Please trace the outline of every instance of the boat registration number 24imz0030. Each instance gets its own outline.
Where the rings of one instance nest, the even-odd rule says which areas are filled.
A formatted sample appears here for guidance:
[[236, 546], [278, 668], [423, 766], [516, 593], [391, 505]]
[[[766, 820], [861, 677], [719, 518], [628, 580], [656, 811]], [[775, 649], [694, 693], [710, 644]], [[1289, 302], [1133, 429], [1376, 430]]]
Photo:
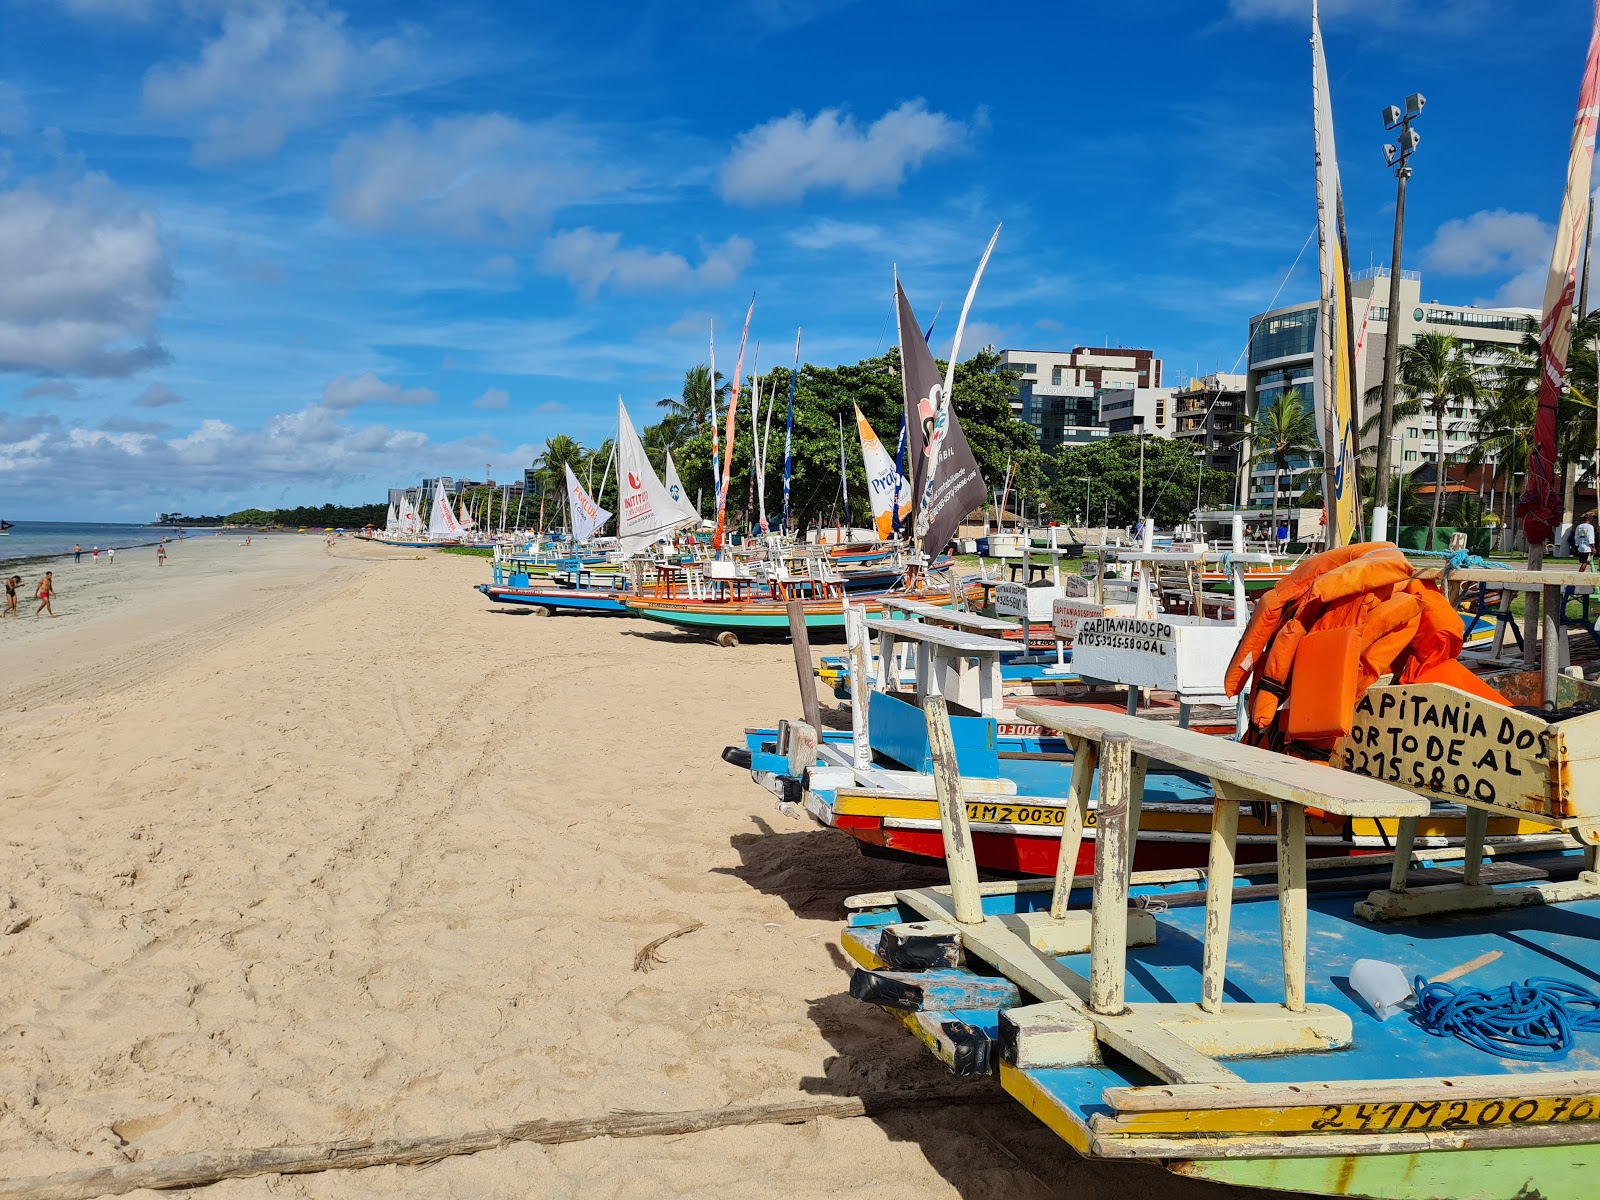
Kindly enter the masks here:
[[[1063, 827], [1065, 819], [1066, 806], [1020, 804], [1003, 802], [970, 801], [965, 804], [969, 821], [978, 822]], [[1096, 813], [1092, 808], [1086, 815], [1085, 824], [1092, 827], [1096, 822]]]
[[1359, 1133], [1449, 1131], [1514, 1126], [1593, 1122], [1600, 1119], [1600, 1095], [1588, 1095], [1379, 1101], [1299, 1106], [1154, 1112], [1124, 1116], [1117, 1121], [1122, 1132], [1141, 1135], [1191, 1133]]

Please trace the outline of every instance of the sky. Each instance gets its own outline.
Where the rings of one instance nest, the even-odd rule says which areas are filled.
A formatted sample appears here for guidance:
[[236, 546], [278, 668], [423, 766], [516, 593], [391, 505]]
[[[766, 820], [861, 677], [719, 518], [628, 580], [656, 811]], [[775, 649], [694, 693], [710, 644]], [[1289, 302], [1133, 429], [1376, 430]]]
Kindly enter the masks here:
[[[929, 0], [712, 0], [591, 4], [331, 3], [302, 0], [0, 0], [0, 518], [113, 520], [314, 503], [367, 503], [431, 474], [518, 479], [545, 439], [564, 432], [592, 446], [613, 433], [619, 393], [641, 426], [705, 353], [714, 320], [719, 370], [731, 372], [746, 306], [756, 296], [746, 367], [790, 362], [798, 326], [805, 362], [853, 362], [891, 346], [893, 269], [946, 355], [965, 288], [991, 231], [1004, 225], [962, 344], [1003, 348], [1148, 347], [1165, 360], [1168, 383], [1239, 366], [1250, 314], [1316, 294], [1308, 0], [1147, 0], [984, 6]], [[1389, 260], [1395, 182], [1383, 165], [1381, 109], [1418, 90], [1427, 98], [1407, 201], [1406, 267], [1423, 270], [1425, 301], [1539, 305], [1592, 13], [1584, 0], [1325, 0], [1322, 13], [1354, 266]]]

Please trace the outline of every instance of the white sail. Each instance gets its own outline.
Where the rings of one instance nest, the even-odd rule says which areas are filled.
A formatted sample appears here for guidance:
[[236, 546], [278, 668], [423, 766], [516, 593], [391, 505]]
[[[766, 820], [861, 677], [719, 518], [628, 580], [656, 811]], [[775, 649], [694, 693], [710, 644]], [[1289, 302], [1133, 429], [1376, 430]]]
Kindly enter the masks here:
[[688, 501], [686, 491], [682, 484], [669, 448], [666, 455], [666, 471], [665, 484], [668, 494], [686, 518], [695, 521], [700, 520], [700, 515]]
[[386, 534], [392, 535], [398, 532], [400, 528], [400, 516], [396, 505], [392, 500], [388, 507], [385, 525]]
[[619, 493], [620, 499], [619, 536], [623, 554], [634, 554], [676, 531], [692, 519], [673, 499], [651, 465], [623, 404], [619, 397], [617, 454], [619, 466]]
[[447, 494], [441, 482], [435, 486], [433, 507], [428, 527], [428, 534], [430, 538], [442, 540], [459, 538], [463, 531], [460, 523], [451, 508]]
[[574, 540], [579, 543], [589, 540], [613, 515], [598, 505], [583, 488], [568, 464], [565, 471]]
[[900, 498], [900, 520], [902, 529], [910, 515], [911, 501], [910, 488], [896, 469], [895, 464], [857, 405], [855, 411], [875, 526], [880, 540], [887, 540], [893, 536], [895, 525], [894, 512], [896, 497]]
[[463, 529], [469, 529], [475, 527], [476, 522], [470, 515], [468, 511], [464, 496], [458, 500], [458, 520]]

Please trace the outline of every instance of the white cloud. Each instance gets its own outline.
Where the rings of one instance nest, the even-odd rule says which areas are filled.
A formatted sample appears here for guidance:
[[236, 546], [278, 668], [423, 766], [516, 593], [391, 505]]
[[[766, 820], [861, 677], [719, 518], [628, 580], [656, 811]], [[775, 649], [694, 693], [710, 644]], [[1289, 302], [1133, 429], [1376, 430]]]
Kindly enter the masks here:
[[703, 261], [694, 267], [679, 253], [622, 247], [620, 233], [603, 233], [587, 227], [560, 232], [547, 241], [540, 264], [547, 273], [563, 275], [582, 296], [593, 297], [604, 286], [620, 291], [685, 290], [722, 287], [735, 281], [752, 259], [753, 243], [736, 235], [718, 246], [703, 247]]
[[1499, 209], [1478, 211], [1465, 218], [1451, 219], [1440, 225], [1432, 242], [1421, 253], [1423, 268], [1450, 276], [1509, 276], [1489, 302], [1500, 307], [1540, 307], [1554, 238], [1554, 227], [1532, 214]]
[[338, 376], [328, 384], [319, 403], [321, 408], [334, 412], [346, 412], [366, 403], [427, 404], [437, 400], [436, 392], [425, 388], [404, 388], [381, 379], [373, 372], [369, 371], [356, 377]]
[[971, 133], [967, 124], [928, 109], [920, 99], [901, 104], [862, 130], [851, 115], [825, 108], [812, 119], [797, 111], [740, 134], [721, 172], [720, 189], [725, 200], [746, 204], [800, 200], [811, 189], [835, 189], [851, 195], [895, 191], [910, 171], [934, 153], [961, 148]]
[[472, 402], [474, 408], [489, 410], [505, 410], [509, 405], [510, 397], [507, 390], [491, 387]]
[[446, 453], [420, 432], [375, 425], [352, 427], [341, 423], [333, 412], [315, 403], [299, 411], [271, 416], [257, 429], [243, 429], [213, 418], [181, 436], [165, 436], [158, 423], [114, 418], [98, 429], [66, 428], [54, 416], [14, 417], [0, 415], [0, 485], [7, 489], [54, 485], [64, 476], [82, 480], [94, 502], [108, 507], [120, 503], [158, 507], [164, 499], [246, 495], [239, 503], [271, 501], [287, 486], [310, 492], [347, 488], [352, 483], [370, 483], [376, 496], [390, 479], [409, 478], [432, 466], [431, 457]]
[[164, 384], [151, 384], [132, 402], [135, 407], [153, 408], [170, 406], [183, 403], [182, 397]]
[[155, 214], [130, 204], [104, 178], [90, 175], [53, 192], [29, 183], [0, 195], [0, 335], [0, 369], [100, 376], [124, 376], [168, 358], [156, 335], [155, 323], [173, 291], [173, 279]]
[[[1461, 18], [1481, 15], [1488, 7], [1487, 0], [1366, 0], [1321, 0], [1320, 13], [1324, 21], [1349, 17], [1388, 27], [1406, 23], [1409, 19], [1428, 20], [1436, 27], [1443, 23], [1459, 28]], [[1229, 0], [1228, 8], [1231, 15], [1242, 20], [1288, 20], [1309, 26], [1310, 7], [1305, 0]]]
[[504, 236], [546, 221], [557, 208], [617, 190], [627, 182], [623, 174], [587, 165], [597, 157], [594, 148], [569, 126], [558, 123], [529, 124], [498, 113], [437, 119], [425, 127], [397, 119], [380, 133], [352, 135], [333, 158], [333, 212], [352, 225], [399, 232], [429, 232], [461, 237]]
[[172, 118], [204, 117], [203, 128], [193, 145], [196, 162], [217, 163], [274, 154], [290, 131], [320, 121], [340, 97], [373, 89], [408, 65], [410, 48], [397, 38], [368, 39], [346, 30], [344, 13], [319, 4], [288, 0], [256, 0], [223, 9], [220, 31], [203, 46], [194, 62], [153, 67], [144, 78], [143, 103], [146, 114]]
[[788, 241], [803, 249], [822, 251], [842, 248], [863, 249], [878, 249], [883, 245], [884, 231], [875, 225], [824, 218], [788, 233]]

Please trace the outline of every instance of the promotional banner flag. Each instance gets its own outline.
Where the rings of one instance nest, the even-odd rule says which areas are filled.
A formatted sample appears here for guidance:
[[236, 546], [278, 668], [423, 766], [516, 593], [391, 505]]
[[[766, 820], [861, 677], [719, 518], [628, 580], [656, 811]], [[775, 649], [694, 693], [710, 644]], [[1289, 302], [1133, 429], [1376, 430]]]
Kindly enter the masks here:
[[875, 526], [880, 540], [886, 540], [892, 537], [897, 526], [895, 507], [898, 502], [902, 506], [898, 517], [902, 522], [910, 513], [910, 497], [898, 470], [861, 410], [857, 405], [855, 409], [858, 432], [860, 438]]
[[1538, 404], [1526, 484], [1518, 505], [1529, 546], [1544, 544], [1562, 519], [1562, 500], [1557, 479], [1557, 417], [1571, 336], [1577, 260], [1580, 250], [1579, 232], [1589, 194], [1600, 97], [1600, 0], [1597, 0], [1591, 37], [1572, 136], [1565, 194], [1556, 226], [1556, 236], [1544, 294], [1540, 339], [1541, 368]]
[[1336, 152], [1327, 72], [1316, 5], [1313, 1], [1313, 119], [1317, 221], [1321, 289], [1314, 377], [1314, 414], [1324, 453], [1324, 490], [1329, 547], [1340, 546], [1359, 538], [1361, 509], [1357, 471], [1358, 439], [1355, 412], [1353, 364], [1353, 333], [1349, 287], [1348, 252], [1344, 236], [1343, 201]]
[[583, 488], [568, 464], [565, 471], [572, 526], [572, 535], [575, 541], [580, 543], [589, 540], [613, 515], [598, 505]]

